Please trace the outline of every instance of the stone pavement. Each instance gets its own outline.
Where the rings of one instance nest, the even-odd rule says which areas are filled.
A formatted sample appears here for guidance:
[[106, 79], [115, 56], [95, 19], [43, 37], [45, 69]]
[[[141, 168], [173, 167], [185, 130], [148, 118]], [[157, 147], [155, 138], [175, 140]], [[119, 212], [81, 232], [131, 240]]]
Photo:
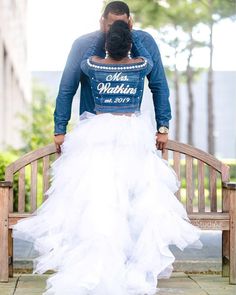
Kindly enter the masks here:
[[[186, 274], [182, 272], [173, 272], [170, 279], [160, 279], [158, 282], [159, 291], [155, 294], [162, 295], [230, 295], [236, 295], [236, 285], [228, 285], [228, 278], [223, 278], [219, 275], [201, 274]], [[9, 283], [0, 283], [0, 295], [37, 295], [41, 294], [45, 291], [46, 281], [50, 274], [39, 275], [25, 274], [14, 274], [14, 278], [10, 278]], [[63, 295], [71, 295], [66, 293]]]

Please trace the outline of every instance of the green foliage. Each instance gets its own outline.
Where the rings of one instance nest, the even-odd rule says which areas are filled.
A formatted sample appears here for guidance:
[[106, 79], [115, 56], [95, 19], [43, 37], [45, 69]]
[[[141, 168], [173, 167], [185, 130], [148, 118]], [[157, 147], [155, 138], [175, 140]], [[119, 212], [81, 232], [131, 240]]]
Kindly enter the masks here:
[[[208, 40], [200, 41], [193, 36], [200, 24], [204, 24], [208, 26], [213, 22], [217, 22], [224, 18], [229, 17], [233, 18], [236, 14], [235, 2], [228, 0], [224, 1], [220, 0], [203, 0], [199, 1], [195, 0], [183, 0], [179, 1], [173, 0], [144, 0], [140, 1], [134, 0], [127, 0], [126, 3], [130, 6], [130, 10], [134, 13], [134, 18], [143, 28], [152, 27], [161, 33], [161, 40], [168, 44], [171, 47], [176, 49], [178, 54], [182, 53], [183, 51], [188, 50], [191, 45], [194, 48], [208, 46]], [[170, 34], [170, 30], [175, 30], [177, 34]], [[193, 39], [192, 41], [188, 36], [192, 35]]]
[[[234, 0], [187, 0], [182, 0], [178, 1], [174, 0], [144, 0], [140, 1], [136, 0], [127, 0], [125, 1], [129, 6], [131, 11], [134, 15], [136, 21], [140, 23], [144, 27], [150, 26], [157, 28], [167, 25], [180, 26], [187, 30], [192, 27], [199, 22], [208, 24], [211, 21], [218, 21], [224, 18], [229, 17], [235, 20], [236, 12], [236, 4]], [[111, 1], [103, 1], [107, 3]]]
[[27, 113], [17, 113], [23, 122], [23, 127], [20, 131], [22, 137], [25, 145], [21, 150], [22, 153], [24, 153], [37, 149], [53, 142], [53, 115], [54, 107], [52, 103], [52, 99], [48, 98], [47, 89], [35, 81], [33, 82], [32, 97], [32, 101], [28, 107]]
[[[54, 108], [52, 99], [48, 95], [48, 90], [44, 87], [33, 80], [32, 100], [25, 111], [25, 113], [17, 113], [17, 116], [22, 120], [23, 124], [22, 129], [19, 129], [22, 139], [25, 144], [22, 148], [18, 149], [8, 145], [8, 151], [0, 153], [0, 181], [5, 179], [4, 175], [6, 167], [23, 155], [53, 142], [53, 123], [54, 125], [53, 114]], [[31, 172], [30, 165], [25, 167], [25, 210], [26, 212], [30, 211], [30, 182]], [[38, 161], [37, 192], [37, 203], [41, 205], [43, 195], [42, 188], [43, 190], [42, 161]], [[13, 207], [14, 211], [17, 211], [18, 203], [18, 185], [19, 173], [15, 172], [13, 180]], [[69, 131], [71, 126], [67, 126]]]
[[[5, 180], [5, 171], [7, 166], [16, 160], [17, 160], [18, 156], [14, 153], [7, 151], [9, 152], [1, 152], [0, 155], [0, 181]], [[18, 173], [15, 173], [13, 179], [13, 197], [14, 195], [13, 202], [13, 210], [17, 212], [18, 202], [18, 192], [18, 185], [19, 177]], [[25, 206], [26, 212], [30, 209], [29, 205], [30, 191], [30, 173], [29, 169], [26, 169], [25, 180], [25, 192], [26, 202]]]
[[214, 23], [219, 21], [222, 19], [226, 18], [230, 18], [235, 21], [236, 13], [236, 2], [233, 0], [223, 0], [225, 1], [219, 0], [205, 0], [197, 1], [195, 0], [195, 2], [199, 2], [199, 3], [205, 12], [205, 19], [202, 21], [207, 25], [213, 22]]
[[0, 155], [0, 181], [4, 180], [5, 178], [5, 168], [11, 163], [17, 159], [17, 155], [14, 154], [10, 152], [1, 152]]
[[[208, 68], [209, 78], [212, 71], [212, 65], [213, 49], [212, 40], [214, 24], [225, 18], [235, 18], [236, 14], [236, 6], [235, 1], [209, 0], [182, 0], [178, 1], [174, 0], [144, 0], [140, 1], [134, 0], [127, 0], [126, 3], [130, 6], [130, 10], [134, 13], [134, 18], [142, 28], [151, 27], [158, 31], [160, 40], [167, 45], [168, 57], [168, 71], [166, 70], [171, 82], [177, 99], [175, 101], [177, 111], [180, 104], [179, 82], [185, 78], [187, 85], [187, 90], [189, 101], [188, 109], [189, 111], [187, 128], [189, 144], [193, 144], [193, 129], [194, 119], [192, 116], [194, 113], [194, 97], [192, 87], [194, 80], [198, 77], [202, 70], [201, 68], [192, 64], [195, 49], [204, 48], [209, 48], [209, 57]], [[213, 126], [208, 132], [208, 144], [210, 153], [214, 153], [214, 140], [210, 141], [213, 137], [214, 122], [212, 116], [210, 104], [213, 99], [212, 94], [212, 84], [209, 79], [207, 87], [208, 91], [207, 101], [208, 105], [208, 127]], [[180, 131], [180, 119], [178, 113], [176, 115], [176, 133], [179, 137]], [[207, 32], [208, 36], [202, 40], [201, 32], [204, 28]], [[179, 73], [180, 67], [183, 72]]]

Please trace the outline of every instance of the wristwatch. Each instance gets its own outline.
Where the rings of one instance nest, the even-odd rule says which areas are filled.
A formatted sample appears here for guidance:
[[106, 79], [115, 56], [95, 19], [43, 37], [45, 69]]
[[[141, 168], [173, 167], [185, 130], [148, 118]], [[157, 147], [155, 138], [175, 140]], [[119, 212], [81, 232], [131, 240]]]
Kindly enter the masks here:
[[166, 126], [161, 126], [160, 128], [159, 126], [158, 132], [162, 134], [168, 134], [169, 130]]

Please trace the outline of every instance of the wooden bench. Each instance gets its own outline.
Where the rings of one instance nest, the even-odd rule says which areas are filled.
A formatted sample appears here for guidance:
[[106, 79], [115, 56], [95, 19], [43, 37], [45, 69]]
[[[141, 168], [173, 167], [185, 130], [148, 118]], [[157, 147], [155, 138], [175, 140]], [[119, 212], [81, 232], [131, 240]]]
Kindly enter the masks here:
[[[163, 158], [171, 162], [181, 182], [186, 182], [186, 187], [177, 192], [176, 196], [185, 206], [189, 217], [194, 225], [198, 225], [201, 229], [212, 230], [222, 230], [222, 275], [229, 277], [229, 284], [236, 284], [236, 183], [229, 183], [229, 167], [211, 155], [189, 145], [169, 140], [167, 149], [162, 152]], [[54, 143], [26, 154], [19, 159], [7, 166], [5, 172], [5, 181], [0, 181], [0, 282], [8, 282], [9, 278], [13, 276], [13, 252], [12, 225], [16, 223], [19, 219], [29, 217], [38, 206], [37, 203], [37, 190], [41, 189], [43, 199], [43, 193], [50, 187], [50, 181], [49, 168], [52, 161], [56, 160], [59, 155], [56, 151]], [[28, 201], [30, 204], [30, 208], [29, 212], [25, 212], [26, 196], [27, 188], [30, 188], [28, 195]], [[30, 172], [30, 186], [25, 180], [26, 170]], [[38, 184], [38, 170], [41, 170], [41, 188]], [[18, 198], [14, 194], [14, 186], [18, 186]], [[14, 177], [18, 172], [18, 182], [14, 184]], [[217, 183], [221, 188], [217, 190]], [[17, 209], [13, 210], [17, 206]]]

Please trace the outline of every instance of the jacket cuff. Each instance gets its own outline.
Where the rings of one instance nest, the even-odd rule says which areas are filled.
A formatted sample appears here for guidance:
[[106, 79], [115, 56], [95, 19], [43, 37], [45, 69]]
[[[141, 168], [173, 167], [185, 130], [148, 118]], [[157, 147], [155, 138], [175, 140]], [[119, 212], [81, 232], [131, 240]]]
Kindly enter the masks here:
[[54, 134], [65, 134], [66, 132], [66, 126], [59, 124], [57, 125], [55, 125], [54, 128]]
[[162, 126], [164, 126], [168, 128], [169, 130], [169, 121], [158, 121], [157, 124], [157, 130]]

